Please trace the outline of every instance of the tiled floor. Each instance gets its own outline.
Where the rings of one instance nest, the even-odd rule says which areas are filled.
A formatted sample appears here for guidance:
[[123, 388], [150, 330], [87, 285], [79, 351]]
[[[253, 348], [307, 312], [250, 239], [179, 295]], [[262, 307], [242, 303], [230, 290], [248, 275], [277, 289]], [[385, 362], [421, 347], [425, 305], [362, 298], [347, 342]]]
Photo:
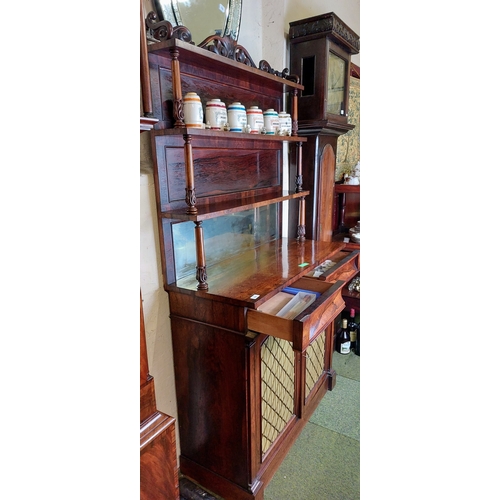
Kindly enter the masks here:
[[360, 358], [352, 353], [346, 356], [334, 352], [333, 367], [337, 373], [337, 382], [335, 388], [326, 394], [274, 476], [264, 493], [264, 500], [358, 500], [360, 496]]

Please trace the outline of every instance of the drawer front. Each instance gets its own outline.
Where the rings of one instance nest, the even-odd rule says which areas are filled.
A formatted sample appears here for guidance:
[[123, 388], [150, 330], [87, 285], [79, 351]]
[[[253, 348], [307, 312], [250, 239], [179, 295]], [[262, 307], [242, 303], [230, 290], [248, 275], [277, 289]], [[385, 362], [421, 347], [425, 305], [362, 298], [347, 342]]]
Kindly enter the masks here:
[[346, 283], [340, 280], [334, 283], [329, 283], [315, 279], [302, 278], [292, 285], [303, 290], [322, 293], [319, 297], [306, 309], [293, 319], [286, 319], [257, 310], [247, 309], [247, 329], [293, 342], [294, 349], [303, 350], [329, 325], [342, 310], [345, 305], [342, 295], [342, 287]]
[[332, 267], [319, 276], [317, 279], [329, 282], [333, 282], [340, 280], [347, 282], [355, 276], [359, 271], [359, 250], [356, 250], [349, 253], [347, 252], [340, 252], [340, 254], [346, 255]]

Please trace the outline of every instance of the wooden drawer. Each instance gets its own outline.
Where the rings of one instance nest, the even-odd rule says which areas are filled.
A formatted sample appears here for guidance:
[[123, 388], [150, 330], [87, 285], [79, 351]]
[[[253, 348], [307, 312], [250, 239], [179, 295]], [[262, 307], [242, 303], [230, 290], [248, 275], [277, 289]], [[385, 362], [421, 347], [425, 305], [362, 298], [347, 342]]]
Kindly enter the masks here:
[[[334, 266], [329, 268], [320, 275], [315, 277], [316, 279], [332, 283], [339, 280], [346, 282], [350, 281], [359, 271], [359, 249], [351, 252], [339, 252], [335, 258], [336, 262]], [[313, 277], [313, 272], [312, 272], [305, 276], [309, 277]]]
[[341, 280], [332, 283], [313, 278], [304, 277], [293, 283], [293, 287], [313, 292], [321, 293], [313, 303], [293, 319], [287, 319], [273, 315], [280, 309], [279, 296], [275, 300], [271, 299], [256, 310], [247, 309], [247, 326], [248, 330], [269, 335], [293, 342], [293, 348], [302, 351], [329, 325], [342, 310], [345, 305], [342, 295], [342, 288], [345, 282]]

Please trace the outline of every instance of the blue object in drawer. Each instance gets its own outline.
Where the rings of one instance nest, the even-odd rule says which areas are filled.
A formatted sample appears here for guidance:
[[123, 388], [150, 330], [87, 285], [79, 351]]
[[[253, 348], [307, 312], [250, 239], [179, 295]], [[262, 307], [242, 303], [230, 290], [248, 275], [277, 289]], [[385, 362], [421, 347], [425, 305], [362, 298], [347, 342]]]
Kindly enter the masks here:
[[315, 294], [317, 298], [321, 296], [321, 293], [312, 291], [310, 290], [301, 289], [290, 287], [286, 287], [281, 291], [295, 295], [300, 292], [303, 292], [311, 294]]

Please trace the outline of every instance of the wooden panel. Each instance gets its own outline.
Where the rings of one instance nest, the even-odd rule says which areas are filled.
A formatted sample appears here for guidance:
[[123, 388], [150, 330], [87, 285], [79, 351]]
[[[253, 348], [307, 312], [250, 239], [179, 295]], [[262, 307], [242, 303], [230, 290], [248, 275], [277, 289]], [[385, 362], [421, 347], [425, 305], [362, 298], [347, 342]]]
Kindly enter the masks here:
[[195, 322], [172, 317], [172, 331], [180, 439], [181, 455], [245, 488], [250, 483], [249, 448], [249, 414], [247, 409], [249, 388], [246, 343], [245, 337]]
[[318, 189], [319, 193], [318, 198], [318, 224], [317, 239], [321, 241], [331, 241], [333, 233], [333, 222], [332, 218], [334, 193], [333, 193], [335, 170], [335, 153], [331, 144], [326, 144], [322, 151], [319, 168], [320, 172]]
[[[194, 180], [196, 191], [197, 203], [202, 204], [201, 197], [218, 195], [240, 191], [245, 191], [280, 185], [279, 164], [281, 152], [277, 150], [263, 151], [230, 148], [226, 146], [225, 148], [213, 149], [193, 148]], [[185, 182], [184, 147], [175, 148], [167, 146], [164, 156], [166, 160], [166, 174], [169, 180], [168, 186], [167, 199], [161, 202], [170, 203], [185, 200]]]

